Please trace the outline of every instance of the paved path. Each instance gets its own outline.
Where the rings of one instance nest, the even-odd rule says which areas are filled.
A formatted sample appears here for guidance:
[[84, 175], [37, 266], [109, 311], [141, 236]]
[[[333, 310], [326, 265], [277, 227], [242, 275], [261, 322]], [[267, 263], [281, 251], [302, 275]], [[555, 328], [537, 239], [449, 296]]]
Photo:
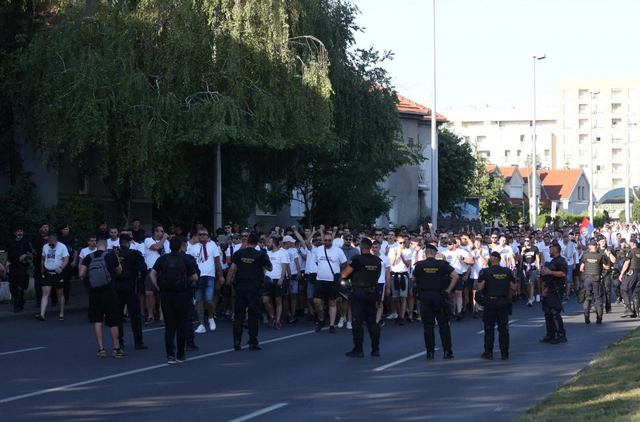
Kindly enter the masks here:
[[573, 302], [567, 305], [566, 326], [570, 343], [556, 346], [538, 343], [538, 338], [544, 335], [543, 320], [539, 305], [529, 309], [520, 304], [515, 307], [511, 325], [511, 360], [487, 362], [480, 359], [483, 335], [481, 321], [469, 319], [452, 325], [455, 360], [443, 361], [439, 350], [435, 362], [424, 359], [421, 325], [398, 326], [389, 324], [383, 330], [380, 358], [348, 359], [343, 353], [351, 348], [351, 333], [347, 331], [314, 333], [311, 323], [298, 323], [278, 331], [261, 329], [262, 352], [232, 352], [230, 322], [220, 322], [218, 332], [196, 335], [200, 351], [191, 353], [186, 364], [170, 366], [165, 364], [162, 342], [163, 329], [158, 327], [145, 331], [145, 341], [151, 348], [146, 351], [130, 351], [126, 359], [97, 360], [90, 326], [82, 314], [73, 314], [63, 322], [52, 319], [44, 323], [23, 319], [0, 322], [0, 365], [3, 381], [0, 385], [0, 420], [19, 421], [43, 419], [57, 421], [166, 421], [189, 420], [225, 421], [262, 420], [266, 421], [389, 420], [417, 421], [422, 420], [512, 420], [582, 368], [610, 344], [638, 325], [638, 321], [620, 319], [621, 307], [617, 305], [602, 325], [584, 325], [578, 305]]

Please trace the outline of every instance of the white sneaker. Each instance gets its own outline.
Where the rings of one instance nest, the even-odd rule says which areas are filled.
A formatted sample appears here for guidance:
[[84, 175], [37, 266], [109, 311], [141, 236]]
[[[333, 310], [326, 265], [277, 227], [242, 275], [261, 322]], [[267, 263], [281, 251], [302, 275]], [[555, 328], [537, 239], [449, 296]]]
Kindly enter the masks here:
[[527, 303], [527, 306], [530, 307], [531, 307], [533, 303], [533, 299], [529, 299]]
[[337, 328], [343, 328], [345, 324], [346, 321], [344, 317], [340, 317], [339, 321], [337, 325]]
[[196, 328], [195, 333], [201, 334], [206, 332], [206, 330], [203, 324], [198, 324], [200, 325]]
[[394, 312], [394, 313], [389, 314], [386, 318], [388, 320], [393, 320], [398, 318], [398, 314]]
[[346, 325], [346, 326], [348, 330], [352, 330], [353, 326], [352, 328], [352, 322], [350, 321], [348, 321]]
[[208, 321], [209, 323], [209, 327], [210, 331], [215, 331], [216, 329], [216, 325], [215, 320], [214, 318], [210, 318]]
[[540, 295], [538, 295], [540, 294], [536, 295], [536, 302], [540, 302]]

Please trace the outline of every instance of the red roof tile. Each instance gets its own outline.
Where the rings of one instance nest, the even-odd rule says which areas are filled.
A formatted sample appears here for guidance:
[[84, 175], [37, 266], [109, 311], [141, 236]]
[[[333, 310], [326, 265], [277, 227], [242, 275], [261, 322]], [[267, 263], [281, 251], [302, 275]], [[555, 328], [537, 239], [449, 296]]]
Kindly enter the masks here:
[[[418, 115], [423, 117], [423, 120], [430, 120], [431, 116], [431, 109], [428, 108], [401, 95], [397, 95], [399, 101], [397, 105], [398, 112], [400, 113]], [[446, 117], [436, 112], [436, 120], [439, 122], [445, 122], [447, 121]]]
[[486, 163], [485, 168], [488, 173], [492, 173], [496, 171], [498, 168], [498, 166], [494, 164], [487, 164]]
[[552, 200], [568, 199], [577, 183], [583, 173], [582, 169], [560, 169], [556, 170], [542, 170], [538, 172], [542, 185], [548, 196]]
[[503, 167], [499, 167], [499, 169], [502, 175], [505, 179], [507, 181], [509, 181], [515, 172], [518, 168], [518, 166], [507, 166]]

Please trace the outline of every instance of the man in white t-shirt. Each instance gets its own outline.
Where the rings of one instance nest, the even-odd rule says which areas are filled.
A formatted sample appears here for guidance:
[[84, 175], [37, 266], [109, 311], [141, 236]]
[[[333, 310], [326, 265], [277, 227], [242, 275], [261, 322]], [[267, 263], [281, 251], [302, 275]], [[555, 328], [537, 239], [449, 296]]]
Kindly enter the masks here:
[[111, 227], [109, 230], [109, 237], [107, 240], [107, 251], [111, 251], [120, 247], [119, 239], [119, 231], [117, 227]]
[[299, 283], [302, 279], [302, 267], [300, 263], [300, 259], [297, 248], [295, 246], [295, 239], [289, 235], [285, 235], [281, 244], [282, 248], [289, 256], [288, 277], [285, 287], [285, 294], [284, 305], [285, 311], [288, 316], [288, 323], [295, 323], [297, 320], [296, 316], [297, 308], [297, 302], [299, 291]]
[[469, 268], [469, 265], [473, 265], [475, 261], [471, 253], [464, 249], [459, 247], [458, 242], [454, 239], [449, 239], [447, 243], [447, 250], [443, 251], [442, 254], [447, 262], [451, 265], [458, 276], [458, 281], [456, 285], [454, 300], [452, 304], [452, 310], [457, 320], [463, 319], [464, 314], [463, 304], [464, 276]]
[[390, 266], [392, 282], [392, 295], [397, 312], [390, 315], [387, 319], [396, 319], [396, 323], [400, 325], [404, 325], [404, 320], [407, 309], [407, 302], [409, 286], [409, 270], [411, 266], [412, 252], [409, 246], [409, 240], [400, 234], [396, 239], [397, 246], [390, 248], [388, 256]]
[[381, 272], [378, 281], [378, 294], [379, 300], [376, 305], [377, 309], [376, 318], [376, 322], [380, 325], [381, 329], [384, 325], [383, 313], [384, 305], [383, 307], [385, 295], [391, 295], [391, 283], [390, 266], [388, 257], [381, 253], [382, 246], [380, 241], [374, 240], [371, 251], [371, 253], [381, 259], [382, 263]]
[[[153, 230], [152, 237], [147, 238], [144, 243], [145, 249], [145, 262], [149, 271], [153, 268], [158, 258], [166, 253], [170, 253], [170, 248], [167, 234], [166, 234], [162, 225], [156, 225]], [[145, 296], [148, 315], [147, 324], [153, 323], [156, 307], [156, 299], [159, 300], [158, 291], [147, 274], [145, 281]], [[160, 307], [159, 314], [159, 320], [163, 321], [162, 311]]]
[[87, 256], [97, 250], [96, 246], [97, 242], [97, 239], [95, 235], [90, 235], [88, 240], [87, 247], [86, 247], [80, 250], [79, 257], [80, 263]]
[[58, 298], [59, 308], [59, 320], [64, 320], [64, 307], [65, 303], [63, 287], [63, 280], [62, 272], [69, 262], [69, 255], [67, 247], [58, 240], [55, 234], [48, 235], [48, 242], [44, 244], [42, 251], [41, 269], [42, 279], [42, 298], [40, 306], [40, 313], [35, 316], [41, 321], [45, 321], [45, 316], [49, 298], [52, 289], [55, 289]]
[[214, 318], [215, 310], [215, 304], [214, 299], [216, 287], [216, 277], [220, 282], [222, 279], [222, 273], [220, 257], [220, 251], [217, 245], [209, 238], [209, 234], [206, 228], [202, 227], [198, 231], [187, 243], [187, 248], [186, 253], [194, 257], [199, 269], [200, 275], [196, 287], [194, 298], [199, 324], [194, 333], [201, 334], [207, 332], [204, 323], [204, 314], [205, 306], [209, 314], [208, 325], [211, 332], [216, 331], [216, 323]]
[[316, 283], [314, 289], [314, 302], [317, 317], [316, 332], [320, 332], [324, 325], [324, 301], [328, 301], [329, 305], [329, 333], [335, 333], [335, 321], [337, 313], [336, 302], [338, 294], [340, 272], [347, 261], [345, 254], [340, 248], [333, 246], [333, 236], [330, 232], [323, 235], [323, 246], [319, 247], [314, 251], [314, 255], [317, 265], [317, 270]]
[[[267, 255], [272, 265], [272, 270], [266, 273], [264, 291], [262, 300], [267, 314], [269, 318], [269, 324], [275, 329], [281, 329], [281, 319], [283, 308], [283, 297], [286, 293], [285, 288], [285, 279], [287, 274], [290, 270], [290, 253], [281, 246], [280, 238], [276, 237], [271, 237], [268, 242], [268, 248]], [[274, 311], [274, 303], [275, 305], [275, 314]]]

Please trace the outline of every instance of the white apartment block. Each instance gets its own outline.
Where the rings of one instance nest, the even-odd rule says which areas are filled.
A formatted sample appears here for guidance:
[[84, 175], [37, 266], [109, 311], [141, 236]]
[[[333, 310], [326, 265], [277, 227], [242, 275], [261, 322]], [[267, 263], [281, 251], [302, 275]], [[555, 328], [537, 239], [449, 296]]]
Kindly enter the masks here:
[[[638, 157], [640, 153], [640, 78], [627, 79], [575, 79], [558, 82], [557, 99], [559, 116], [558, 123], [558, 166], [568, 168], [582, 168], [589, 179], [593, 170], [593, 182], [594, 196], [599, 198], [611, 189], [624, 187], [626, 182], [627, 157]], [[640, 167], [631, 162], [630, 168], [631, 186], [640, 185]], [[593, 148], [593, 169], [591, 167], [590, 147]]]
[[[465, 139], [479, 155], [483, 156], [491, 163], [501, 166], [509, 166], [516, 165], [527, 168], [532, 152], [533, 127], [532, 122], [532, 108], [527, 109], [509, 108], [495, 108], [484, 106], [456, 110], [444, 111], [448, 119], [447, 128]], [[556, 119], [555, 114], [552, 110], [544, 109], [538, 109], [536, 119], [536, 127], [538, 168], [555, 168], [556, 164], [554, 159], [556, 126]]]

